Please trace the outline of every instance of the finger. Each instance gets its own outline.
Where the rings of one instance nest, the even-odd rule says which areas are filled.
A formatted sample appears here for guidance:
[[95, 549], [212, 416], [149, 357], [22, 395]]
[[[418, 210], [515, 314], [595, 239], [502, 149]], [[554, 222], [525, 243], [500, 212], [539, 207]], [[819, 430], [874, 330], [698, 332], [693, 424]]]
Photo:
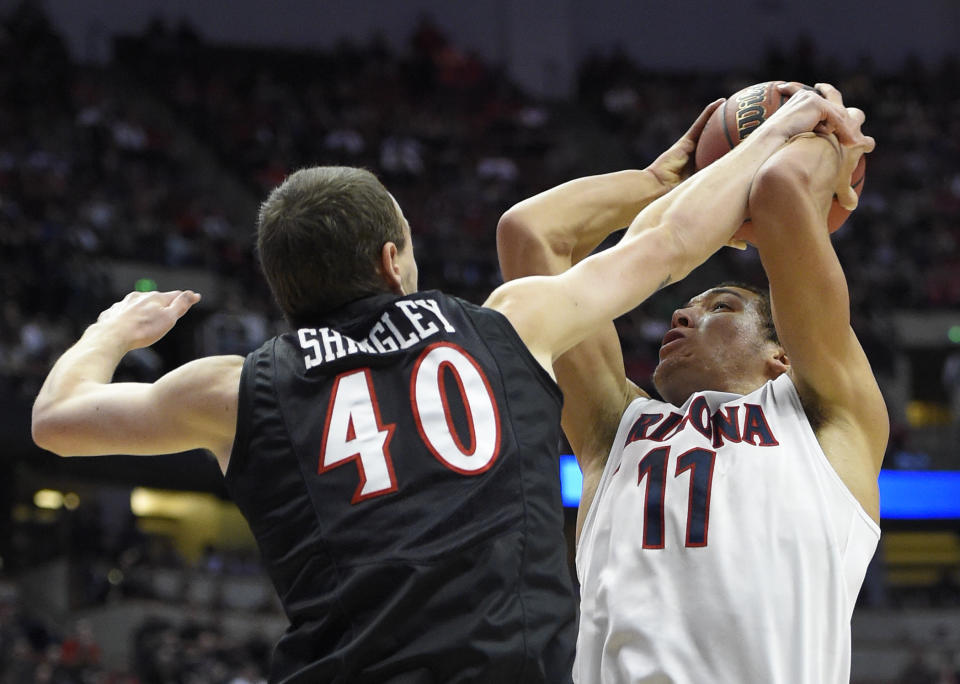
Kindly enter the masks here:
[[837, 137], [842, 144], [849, 145], [859, 144], [861, 140], [864, 136], [860, 133], [859, 126], [851, 117], [845, 109], [833, 103], [828, 101], [823, 108], [822, 113], [826, 125], [832, 127], [832, 131]]
[[802, 83], [793, 81], [782, 83], [777, 85], [778, 90], [783, 94], [789, 96], [808, 88]]
[[187, 290], [174, 290], [170, 291], [162, 291], [164, 292], [154, 291], [144, 294], [153, 296], [163, 301], [167, 304], [169, 304], [185, 293], [193, 291]]
[[827, 83], [817, 83], [815, 86], [815, 90], [820, 93], [823, 97], [829, 101], [842, 106], [842, 96], [839, 90], [831, 84]]
[[855, 210], [858, 205], [859, 198], [855, 190], [847, 183], [844, 187], [837, 191], [837, 201], [843, 208], [849, 211]]
[[195, 304], [201, 299], [200, 295], [192, 291], [189, 290], [180, 292], [167, 306], [178, 318], [182, 316]]
[[857, 125], [860, 126], [865, 122], [865, 113], [861, 109], [854, 107], [847, 107], [846, 109], [848, 116], [850, 116]]
[[814, 129], [814, 133], [821, 135], [828, 136], [835, 133], [836, 127], [827, 121], [821, 121]]
[[685, 134], [685, 137], [696, 142], [699, 138], [708, 121], [715, 111], [725, 102], [725, 98], [720, 98], [706, 106]]
[[174, 290], [172, 291], [153, 291], [142, 293], [143, 297], [142, 301], [144, 305], [148, 305], [152, 304], [158, 306], [166, 308], [172, 307], [176, 301], [186, 293], [193, 292], [189, 290]]

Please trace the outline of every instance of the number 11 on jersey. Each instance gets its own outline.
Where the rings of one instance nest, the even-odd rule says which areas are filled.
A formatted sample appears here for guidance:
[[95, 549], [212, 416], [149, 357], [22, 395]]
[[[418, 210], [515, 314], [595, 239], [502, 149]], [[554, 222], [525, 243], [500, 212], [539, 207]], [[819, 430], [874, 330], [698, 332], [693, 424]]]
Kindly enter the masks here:
[[[700, 448], [694, 448], [678, 456], [674, 478], [689, 472], [685, 547], [706, 547], [708, 540], [710, 498], [716, 452]], [[645, 501], [642, 544], [644, 549], [662, 549], [665, 545], [665, 525], [664, 516], [670, 446], [653, 448], [639, 461], [637, 487], [646, 479]]]

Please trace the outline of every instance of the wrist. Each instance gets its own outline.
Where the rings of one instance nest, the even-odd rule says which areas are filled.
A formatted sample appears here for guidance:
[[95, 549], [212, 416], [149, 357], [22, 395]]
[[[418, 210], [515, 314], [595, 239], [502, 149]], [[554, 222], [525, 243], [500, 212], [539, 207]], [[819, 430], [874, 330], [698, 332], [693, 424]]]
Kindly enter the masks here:
[[637, 171], [637, 179], [636, 183], [639, 190], [638, 196], [643, 198], [645, 204], [662, 196], [678, 185], [679, 181], [675, 182], [668, 176], [661, 177], [655, 169], [654, 165], [650, 165], [644, 169]]
[[749, 136], [739, 147], [745, 147], [748, 143], [752, 143], [754, 147], [763, 149], [768, 156], [784, 146], [796, 138], [804, 137], [807, 133], [796, 134], [790, 131], [786, 126], [770, 125], [771, 122], [767, 122], [766, 125], [760, 127], [751, 133]]
[[102, 321], [98, 321], [87, 327], [81, 337], [81, 342], [118, 361], [129, 351], [136, 347], [123, 333], [114, 326]]

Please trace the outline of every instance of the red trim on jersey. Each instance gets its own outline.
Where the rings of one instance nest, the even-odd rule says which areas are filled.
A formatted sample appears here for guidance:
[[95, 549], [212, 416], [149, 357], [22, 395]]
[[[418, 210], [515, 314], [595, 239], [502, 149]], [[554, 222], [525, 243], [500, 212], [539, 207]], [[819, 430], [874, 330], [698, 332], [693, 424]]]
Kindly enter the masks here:
[[[444, 361], [439, 364], [437, 374], [441, 399], [449, 431], [457, 447], [464, 455], [471, 456], [475, 453], [478, 445], [473, 421], [473, 417], [466, 391], [459, 373], [454, 365], [448, 361]], [[465, 411], [469, 433], [470, 446], [465, 448], [456, 429], [450, 409], [443, 374], [446, 369], [450, 370], [457, 384]]]
[[649, 441], [661, 442], [665, 442], [684, 429], [685, 424], [688, 420], [686, 414], [682, 414], [674, 412], [670, 412], [657, 426], [648, 437]]
[[645, 413], [640, 415], [631, 427], [627, 434], [624, 447], [636, 441], [651, 439], [647, 435], [648, 430], [657, 424], [663, 417], [664, 413], [649, 414]]

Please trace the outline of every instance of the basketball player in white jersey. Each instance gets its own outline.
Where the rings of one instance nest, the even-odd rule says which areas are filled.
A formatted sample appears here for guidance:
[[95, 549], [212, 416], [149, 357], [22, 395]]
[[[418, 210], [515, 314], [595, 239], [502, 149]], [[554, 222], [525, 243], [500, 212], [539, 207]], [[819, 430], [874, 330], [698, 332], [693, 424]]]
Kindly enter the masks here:
[[[582, 684], [627, 682], [817, 684], [849, 682], [851, 612], [879, 535], [877, 477], [889, 433], [885, 405], [866, 358], [850, 326], [847, 284], [829, 238], [826, 218], [835, 187], [841, 186], [865, 148], [842, 147], [830, 136], [809, 135], [786, 144], [760, 168], [737, 218], [752, 218], [736, 236], [756, 245], [770, 283], [772, 306], [764, 291], [724, 284], [701, 293], [674, 312], [652, 381], [663, 399], [657, 402], [626, 378], [615, 326], [608, 324], [553, 364], [564, 395], [563, 427], [583, 470], [583, 492], [578, 518], [577, 569], [581, 584], [581, 616], [574, 679]], [[498, 247], [505, 278], [556, 273], [575, 265], [652, 196], [653, 180], [680, 183], [697, 138], [694, 129], [646, 170], [578, 179], [520, 203], [504, 215], [498, 228]], [[842, 102], [834, 87], [820, 86], [829, 99]]]

